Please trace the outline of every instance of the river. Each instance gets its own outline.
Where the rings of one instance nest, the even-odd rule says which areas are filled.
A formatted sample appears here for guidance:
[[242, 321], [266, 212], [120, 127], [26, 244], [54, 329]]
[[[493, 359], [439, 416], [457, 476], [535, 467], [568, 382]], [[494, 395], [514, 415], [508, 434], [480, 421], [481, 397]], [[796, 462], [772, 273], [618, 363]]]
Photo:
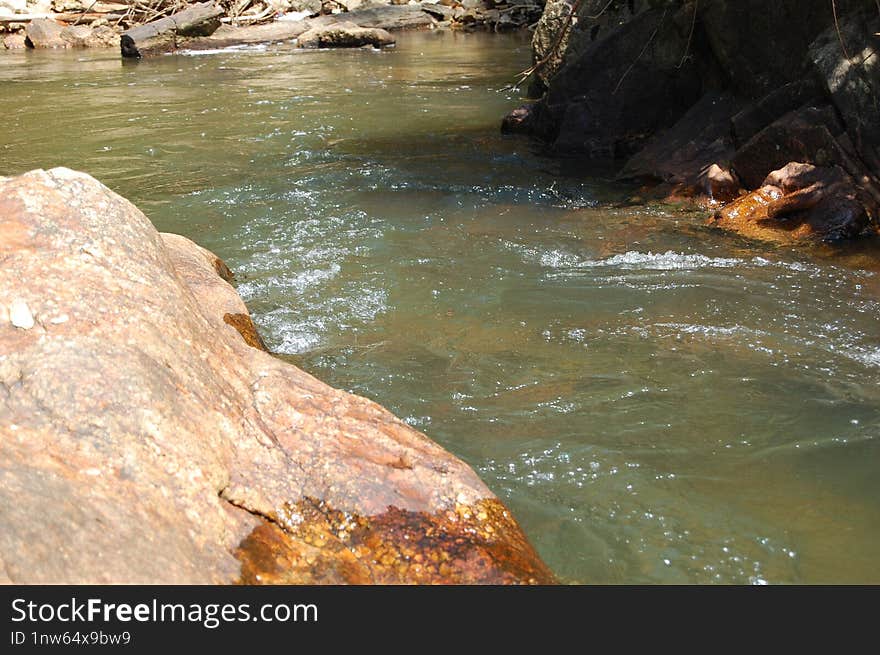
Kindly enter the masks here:
[[705, 228], [702, 216], [659, 205], [626, 205], [632, 191], [544, 156], [527, 140], [499, 135], [499, 119], [521, 99], [508, 85], [530, 62], [528, 39], [520, 35], [403, 33], [395, 50], [303, 51], [284, 45], [121, 62], [115, 51], [0, 53], [0, 175], [64, 165], [90, 173], [140, 206], [160, 230], [182, 233], [222, 256], [237, 274], [237, 286], [271, 349], [323, 380], [376, 400], [471, 464], [513, 511], [545, 560], [566, 583], [773, 583], [880, 582], [880, 327], [880, 280], [875, 252], [856, 252], [845, 257], [757, 244]]

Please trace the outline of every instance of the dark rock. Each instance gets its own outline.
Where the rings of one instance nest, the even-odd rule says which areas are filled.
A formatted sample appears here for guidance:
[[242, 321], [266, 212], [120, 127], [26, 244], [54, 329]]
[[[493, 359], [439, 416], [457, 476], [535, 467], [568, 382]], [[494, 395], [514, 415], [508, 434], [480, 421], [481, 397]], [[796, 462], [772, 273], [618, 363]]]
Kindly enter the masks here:
[[26, 30], [26, 43], [28, 47], [38, 49], [51, 49], [64, 48], [68, 47], [68, 43], [61, 37], [65, 27], [59, 23], [50, 19], [35, 19], [28, 24]]
[[842, 133], [843, 129], [833, 108], [827, 105], [822, 107], [809, 107], [787, 114], [759, 132], [737, 151], [731, 161], [732, 166], [745, 186], [752, 189], [757, 188], [768, 174], [790, 162], [797, 161], [823, 166], [830, 164], [843, 165], [846, 158], [834, 137]]
[[688, 48], [688, 34], [679, 30], [673, 17], [665, 10], [654, 9], [642, 12], [617, 28], [609, 31], [588, 44], [580, 56], [566, 61], [556, 74], [545, 97], [536, 105], [534, 127], [536, 134], [553, 143], [557, 151], [574, 151], [593, 158], [615, 158], [632, 155], [654, 133], [675, 123], [702, 95], [702, 84], [698, 69], [690, 58], [682, 62], [682, 55]]
[[553, 582], [511, 515], [468, 466], [373, 402], [332, 388], [245, 341], [247, 309], [232, 287], [217, 275], [217, 258], [182, 236], [160, 235], [140, 211], [89, 176], [62, 168], [0, 179], [0, 473], [0, 581], [10, 583], [258, 583]]
[[787, 113], [800, 108], [809, 103], [821, 104], [822, 92], [817, 80], [812, 76], [781, 86], [758, 100], [751, 103], [731, 118], [733, 134], [737, 146], [745, 143], [758, 132]]
[[[832, 8], [829, 0], [704, 0], [699, 3], [699, 17], [712, 52], [729, 78], [733, 89], [749, 97], [756, 98], [763, 96], [772, 89], [803, 77], [807, 70], [806, 54], [813, 40], [832, 23]], [[868, 4], [863, 0], [836, 0], [838, 12], [842, 15], [854, 8]]]
[[501, 130], [502, 134], [523, 133], [529, 133], [532, 129], [530, 124], [533, 114], [533, 104], [525, 104], [515, 109], [506, 115], [502, 121]]
[[880, 173], [880, 53], [880, 35], [880, 17], [876, 6], [872, 2], [867, 13], [858, 13], [841, 21], [839, 37], [836, 29], [830, 28], [817, 38], [810, 48], [810, 59], [821, 78], [826, 91], [843, 118], [847, 131], [856, 150], [876, 173]]
[[671, 128], [654, 135], [642, 149], [627, 162], [620, 173], [618, 178], [661, 182], [680, 187], [677, 192], [687, 196], [704, 192], [703, 174], [715, 163], [729, 161], [734, 152], [730, 131], [730, 119], [743, 102], [729, 93], [710, 92], [705, 95]]
[[[534, 62], [543, 62], [535, 72], [532, 87], [530, 91], [535, 98], [545, 91], [550, 80], [562, 65], [564, 59], [571, 61], [582, 56], [585, 51], [598, 35], [603, 35], [632, 18], [624, 3], [609, 3], [605, 0], [582, 0], [576, 21], [568, 21], [573, 4], [567, 0], [547, 0], [532, 37], [532, 48]], [[639, 0], [638, 5], [648, 4]]]
[[393, 45], [395, 41], [394, 37], [384, 29], [360, 27], [353, 23], [341, 22], [325, 26], [314, 27], [301, 35], [297, 40], [298, 47], [305, 48], [348, 48], [370, 46], [378, 48]]

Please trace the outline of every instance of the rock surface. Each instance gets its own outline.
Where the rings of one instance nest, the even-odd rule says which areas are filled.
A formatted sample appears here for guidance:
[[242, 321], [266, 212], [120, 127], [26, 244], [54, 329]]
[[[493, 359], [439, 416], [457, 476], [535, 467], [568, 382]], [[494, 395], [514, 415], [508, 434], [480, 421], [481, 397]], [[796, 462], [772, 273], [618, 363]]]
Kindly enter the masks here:
[[61, 37], [65, 27], [54, 20], [48, 19], [37, 19], [30, 22], [26, 29], [26, 43], [28, 47], [39, 49], [51, 49], [68, 47], [67, 42]]
[[711, 224], [754, 238], [770, 241], [787, 242], [793, 237], [831, 242], [855, 237], [864, 231], [868, 224], [865, 202], [850, 176], [839, 167], [819, 167], [795, 162], [771, 173], [764, 181], [759, 189], [737, 200], [716, 213]]
[[469, 467], [371, 401], [336, 390], [257, 348], [246, 307], [225, 279], [230, 274], [218, 258], [181, 236], [159, 234], [138, 209], [87, 175], [61, 168], [0, 179], [0, 526], [0, 579], [20, 583], [172, 583], [549, 582], [553, 579], [507, 511]]
[[395, 43], [394, 37], [385, 29], [360, 27], [354, 23], [340, 22], [325, 26], [312, 27], [297, 38], [297, 46], [303, 48], [341, 48], [371, 46], [377, 48], [389, 46]]
[[[880, 58], [880, 6], [873, 0], [787, 0], [770, 3], [760, 0], [636, 0], [607, 3], [583, 0], [570, 31], [560, 40], [560, 27], [566, 23], [564, 3], [549, 2], [532, 42], [537, 67], [533, 89], [543, 94], [533, 105], [517, 109], [502, 121], [502, 130], [528, 133], [548, 143], [556, 152], [592, 159], [617, 160], [621, 177], [660, 185], [654, 190], [671, 198], [694, 197], [729, 203], [739, 195], [738, 183], [755, 193], [730, 211], [739, 217], [748, 205], [759, 214], [771, 195], [762, 184], [769, 174], [795, 162], [823, 169], [839, 169], [858, 193], [832, 194], [845, 208], [838, 212], [830, 201], [816, 204], [802, 230], [782, 230], [782, 223], [774, 218], [767, 225], [784, 231], [789, 241], [805, 237], [839, 238], [863, 234], [865, 216], [874, 232], [880, 230]], [[721, 220], [715, 223], [739, 231], [743, 221]]]

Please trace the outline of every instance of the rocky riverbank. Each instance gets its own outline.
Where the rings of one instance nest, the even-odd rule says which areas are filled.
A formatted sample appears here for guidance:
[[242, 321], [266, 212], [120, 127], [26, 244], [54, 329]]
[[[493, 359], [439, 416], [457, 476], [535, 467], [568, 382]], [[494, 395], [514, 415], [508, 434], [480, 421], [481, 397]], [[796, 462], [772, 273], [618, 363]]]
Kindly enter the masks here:
[[533, 38], [534, 67], [525, 73], [531, 80], [531, 94], [540, 99], [515, 111], [504, 120], [502, 130], [535, 135], [557, 153], [591, 160], [616, 161], [620, 180], [634, 180], [650, 186], [658, 196], [700, 199], [711, 207], [710, 224], [769, 241], [815, 240], [834, 241], [876, 233], [880, 224], [880, 70], [877, 49], [880, 44], [880, 9], [873, 0], [787, 0], [769, 3], [758, 0], [581, 0], [574, 3], [549, 1]]
[[469, 467], [371, 401], [332, 388], [264, 351], [243, 303], [228, 282], [232, 274], [217, 257], [181, 236], [158, 233], [141, 211], [87, 175], [60, 168], [0, 179], [0, 520], [0, 583], [533, 583], [553, 580], [510, 514]]
[[[354, 29], [383, 29], [387, 31], [406, 29], [488, 30], [497, 31], [515, 29], [536, 23], [542, 12], [544, 0], [460, 0], [421, 1], [379, 0], [249, 0], [191, 3], [174, 0], [126, 0], [122, 2], [94, 2], [90, 0], [0, 0], [0, 41], [6, 49], [34, 48], [39, 49], [98, 47], [120, 47], [120, 38], [130, 30], [171, 18], [198, 5], [211, 5], [212, 11], [205, 14], [205, 20], [178, 26], [172, 21], [162, 29], [171, 39], [147, 53], [187, 47], [210, 47], [292, 40], [309, 30], [327, 31], [332, 24], [338, 36], [342, 22], [348, 35]], [[360, 38], [349, 36], [322, 39], [315, 34], [305, 47], [351, 47], [388, 45], [388, 36], [359, 34]]]

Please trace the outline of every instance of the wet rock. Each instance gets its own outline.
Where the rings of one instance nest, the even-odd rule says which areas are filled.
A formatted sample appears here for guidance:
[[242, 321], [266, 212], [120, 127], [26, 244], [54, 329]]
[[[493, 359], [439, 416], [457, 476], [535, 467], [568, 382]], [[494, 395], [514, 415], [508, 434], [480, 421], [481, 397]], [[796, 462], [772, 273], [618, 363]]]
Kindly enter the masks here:
[[510, 514], [498, 500], [484, 500], [474, 505], [460, 506], [431, 515], [391, 508], [387, 512], [368, 518], [337, 510], [322, 501], [308, 499], [285, 508], [276, 524], [260, 524], [241, 543], [238, 556], [242, 562], [242, 583], [299, 584], [316, 581], [329, 584], [499, 584], [546, 580], [547, 572], [540, 566], [535, 566], [535, 555], [530, 545], [522, 539], [508, 539], [502, 542], [496, 537], [499, 529], [510, 534], [517, 531]]
[[717, 212], [712, 221], [714, 225], [752, 238], [785, 243], [801, 240], [837, 241], [856, 237], [864, 232], [870, 221], [863, 191], [859, 190], [850, 176], [841, 167], [819, 167], [800, 162], [793, 162], [767, 176], [760, 189], [743, 197]]
[[501, 132], [505, 134], [520, 133], [527, 133], [531, 131], [531, 127], [530, 122], [533, 116], [533, 104], [525, 104], [513, 110], [503, 118], [501, 126]]
[[[0, 491], [0, 555], [4, 580], [19, 583], [98, 583], [353, 582], [545, 582], [553, 579], [508, 513], [469, 467], [371, 401], [334, 389], [246, 342], [246, 308], [232, 287], [218, 275], [218, 258], [181, 236], [158, 234], [143, 213], [87, 175], [62, 168], [0, 179]], [[23, 302], [36, 322], [32, 330], [14, 326], [9, 308]]]
[[395, 43], [394, 37], [384, 29], [360, 27], [353, 23], [342, 22], [325, 26], [321, 26], [310, 29], [298, 37], [297, 46], [301, 48], [353, 48], [365, 46], [371, 46], [377, 48], [389, 46]]
[[39, 49], [52, 49], [68, 47], [68, 43], [61, 37], [65, 27], [59, 23], [50, 19], [35, 19], [30, 22], [26, 29], [26, 43], [28, 47]]
[[700, 177], [700, 180], [703, 192], [714, 202], [726, 203], [741, 195], [742, 191], [741, 185], [735, 174], [731, 171], [716, 164], [712, 164]]

